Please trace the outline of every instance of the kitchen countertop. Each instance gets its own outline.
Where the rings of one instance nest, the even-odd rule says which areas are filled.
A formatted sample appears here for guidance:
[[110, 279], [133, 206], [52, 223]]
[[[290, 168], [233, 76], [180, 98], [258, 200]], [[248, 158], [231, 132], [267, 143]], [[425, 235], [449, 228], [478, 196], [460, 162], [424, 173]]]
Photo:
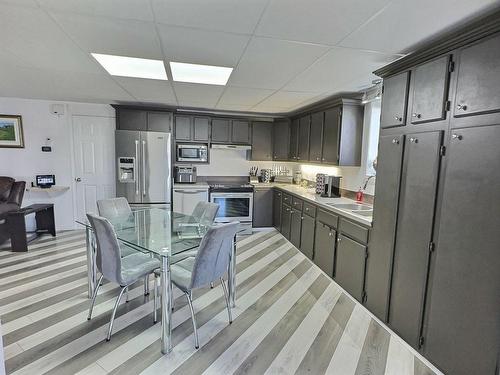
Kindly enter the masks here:
[[197, 182], [195, 183], [174, 183], [173, 187], [175, 188], [190, 189], [208, 189], [209, 187], [209, 185], [205, 182]]
[[[351, 199], [342, 197], [340, 198], [327, 198], [317, 195], [314, 188], [304, 188], [297, 185], [278, 183], [261, 183], [252, 185], [257, 189], [262, 188], [278, 188], [286, 192], [293, 194], [318, 206], [328, 211], [331, 211], [366, 226], [371, 227], [372, 223], [372, 217], [363, 216], [354, 213], [350, 210], [342, 209], [328, 205], [332, 203], [339, 204], [347, 204], [358, 203]], [[370, 206], [369, 204], [363, 203], [364, 204]]]

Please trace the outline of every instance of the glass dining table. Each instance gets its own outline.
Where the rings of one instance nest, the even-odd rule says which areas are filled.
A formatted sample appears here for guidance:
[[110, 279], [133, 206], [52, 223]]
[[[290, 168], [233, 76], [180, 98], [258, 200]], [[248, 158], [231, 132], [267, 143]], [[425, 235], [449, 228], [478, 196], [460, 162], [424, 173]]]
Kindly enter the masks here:
[[[170, 269], [171, 265], [183, 259], [182, 254], [189, 251], [189, 255], [198, 248], [203, 236], [211, 226], [216, 224], [201, 222], [196, 217], [158, 208], [134, 210], [129, 214], [108, 218], [114, 228], [118, 241], [132, 249], [155, 256], [161, 260], [161, 353], [166, 354], [172, 350], [171, 334], [172, 330], [172, 289]], [[85, 226], [86, 233], [87, 265], [88, 279], [88, 297], [91, 298], [97, 285], [96, 244], [92, 228], [87, 220], [76, 220], [78, 224]], [[236, 238], [234, 238], [228, 272], [228, 287], [231, 306], [235, 307], [235, 286]]]

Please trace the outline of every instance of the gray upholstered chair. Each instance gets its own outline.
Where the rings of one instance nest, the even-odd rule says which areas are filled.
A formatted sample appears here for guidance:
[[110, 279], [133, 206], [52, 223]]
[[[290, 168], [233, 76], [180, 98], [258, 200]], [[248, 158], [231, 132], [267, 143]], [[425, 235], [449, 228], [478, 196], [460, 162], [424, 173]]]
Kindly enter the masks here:
[[196, 323], [192, 300], [192, 290], [209, 285], [218, 279], [220, 280], [224, 294], [229, 318], [229, 323], [232, 323], [232, 317], [227, 288], [223, 277], [227, 273], [233, 244], [233, 240], [238, 228], [239, 222], [234, 222], [211, 227], [202, 239], [199, 247], [196, 256], [187, 258], [171, 265], [171, 282], [184, 292], [187, 298], [191, 313], [195, 339], [195, 348], [199, 348], [199, 343]]
[[[90, 321], [98, 291], [104, 278], [121, 286], [121, 290], [116, 300], [112, 313], [106, 340], [109, 341], [111, 337], [115, 315], [124, 292], [127, 291], [129, 286], [149, 274], [160, 268], [160, 261], [138, 251], [134, 254], [125, 257], [121, 257], [120, 245], [113, 227], [106, 218], [87, 213], [87, 217], [93, 229], [95, 235], [97, 247], [96, 260], [98, 270], [101, 272], [101, 276], [94, 291], [88, 317]], [[153, 321], [157, 322], [157, 292], [158, 286], [155, 284], [154, 293], [154, 306]]]
[[117, 216], [126, 215], [130, 214], [132, 211], [128, 202], [126, 198], [122, 197], [117, 197], [119, 198], [114, 198], [99, 200], [97, 202], [98, 209], [100, 216], [108, 218]]
[[197, 203], [191, 215], [198, 222], [205, 224], [205, 223], [212, 224], [216, 217], [217, 213], [219, 209], [219, 205], [215, 203], [202, 201]]

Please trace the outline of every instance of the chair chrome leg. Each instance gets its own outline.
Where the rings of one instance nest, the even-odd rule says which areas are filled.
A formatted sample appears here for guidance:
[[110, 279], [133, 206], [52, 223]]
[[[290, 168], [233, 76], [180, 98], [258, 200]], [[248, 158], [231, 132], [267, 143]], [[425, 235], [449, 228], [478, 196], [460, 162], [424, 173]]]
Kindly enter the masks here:
[[192, 302], [192, 298], [191, 293], [187, 292], [185, 292], [188, 302], [191, 314], [192, 321], [194, 333], [195, 341], [195, 348], [198, 349], [199, 347], [199, 343], [197, 329], [197, 325], [196, 323], [194, 310]]
[[91, 320], [93, 309], [98, 292], [98, 291], [102, 284], [103, 276], [104, 275], [101, 275], [96, 285], [92, 298], [91, 304], [89, 309], [89, 313], [87, 319], [87, 320]]
[[116, 300], [113, 310], [111, 318], [109, 325], [106, 341], [110, 341], [111, 336], [114, 322], [115, 317], [117, 309], [124, 292], [129, 288], [127, 287], [122, 287], [119, 295]]
[[159, 277], [156, 276], [156, 273], [154, 276], [154, 297], [153, 295], [154, 301], [154, 305], [153, 320], [154, 324], [156, 324], [158, 319], [157, 320], [158, 301], [159, 296], [158, 292], [159, 284]]
[[144, 296], [148, 296], [150, 294], [149, 287], [149, 274], [144, 277]]
[[226, 287], [226, 285], [223, 279], [221, 277], [220, 279], [221, 283], [224, 294], [225, 299], [228, 313], [229, 323], [230, 325], [232, 322], [232, 318], [231, 305], [229, 299], [228, 291]]
[[210, 282], [210, 288], [213, 289], [214, 287], [214, 283], [212, 282]]
[[125, 287], [126, 299], [126, 303], [128, 303], [130, 301], [129, 296], [129, 292], [128, 287], [129, 286]]

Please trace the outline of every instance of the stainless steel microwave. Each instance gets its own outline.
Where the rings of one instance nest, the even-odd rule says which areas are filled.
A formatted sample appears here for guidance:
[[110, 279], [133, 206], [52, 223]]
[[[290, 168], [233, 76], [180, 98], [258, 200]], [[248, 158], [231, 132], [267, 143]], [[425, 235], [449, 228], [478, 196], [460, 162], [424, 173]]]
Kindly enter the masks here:
[[205, 144], [176, 144], [176, 161], [181, 162], [208, 162], [208, 146]]

